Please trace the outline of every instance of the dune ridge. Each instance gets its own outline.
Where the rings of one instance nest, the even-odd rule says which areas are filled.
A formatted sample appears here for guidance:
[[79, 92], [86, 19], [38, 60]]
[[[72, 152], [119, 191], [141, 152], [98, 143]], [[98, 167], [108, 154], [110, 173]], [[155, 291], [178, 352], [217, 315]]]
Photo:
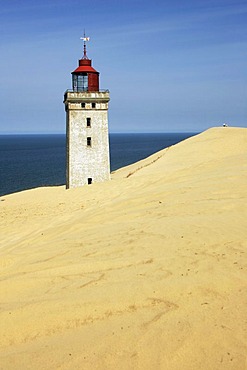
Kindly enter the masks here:
[[0, 254], [0, 318], [1, 322], [0, 343], [0, 369], [167, 369], [172, 370], [207, 369], [247, 369], [247, 317], [246, 313], [247, 295], [246, 257], [247, 217], [246, 205], [247, 165], [247, 128], [213, 128], [159, 152], [141, 161], [114, 172], [110, 182], [69, 190], [62, 187], [40, 188], [0, 197], [0, 225], [1, 231]]

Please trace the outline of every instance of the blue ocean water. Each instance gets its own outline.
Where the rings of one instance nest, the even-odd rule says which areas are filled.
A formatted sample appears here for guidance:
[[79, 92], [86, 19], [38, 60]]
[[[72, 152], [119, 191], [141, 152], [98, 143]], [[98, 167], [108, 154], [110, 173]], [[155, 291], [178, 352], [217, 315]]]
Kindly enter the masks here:
[[[43, 186], [53, 186], [65, 184], [66, 138], [62, 135], [0, 135], [0, 195], [8, 194], [32, 188]], [[195, 135], [195, 133], [156, 133], [152, 134], [110, 134], [110, 150], [111, 172], [122, 167], [140, 160], [164, 148], [177, 143], [191, 136]]]

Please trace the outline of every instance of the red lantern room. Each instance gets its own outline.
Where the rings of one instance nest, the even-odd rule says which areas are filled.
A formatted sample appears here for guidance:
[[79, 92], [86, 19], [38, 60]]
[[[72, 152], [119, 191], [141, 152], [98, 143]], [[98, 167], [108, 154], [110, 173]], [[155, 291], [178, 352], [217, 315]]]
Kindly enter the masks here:
[[86, 41], [89, 41], [89, 38], [84, 36], [85, 37], [81, 38], [84, 42], [84, 53], [83, 58], [79, 60], [79, 64], [78, 68], [73, 71], [72, 74], [72, 85], [73, 91], [77, 92], [86, 91], [92, 92], [93, 91], [99, 91], [99, 72], [98, 72], [91, 66], [92, 60], [88, 59], [86, 51]]

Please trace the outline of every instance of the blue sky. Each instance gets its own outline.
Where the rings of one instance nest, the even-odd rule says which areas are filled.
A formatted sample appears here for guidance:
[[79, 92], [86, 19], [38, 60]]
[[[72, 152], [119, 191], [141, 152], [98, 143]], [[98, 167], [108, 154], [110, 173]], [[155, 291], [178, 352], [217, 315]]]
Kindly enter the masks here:
[[31, 0], [0, 0], [1, 47], [0, 72], [1, 81], [0, 102], [1, 117], [0, 122], [0, 133], [65, 133], [65, 115], [63, 103], [63, 94], [66, 89], [71, 88], [71, 72], [76, 68], [83, 53], [82, 37], [84, 27], [90, 39], [88, 45], [88, 57], [93, 59], [93, 65], [100, 73], [100, 88], [110, 90], [111, 98], [109, 110], [109, 122], [110, 132], [198, 132], [225, 122], [232, 126], [247, 127], [247, 74], [246, 70], [247, 50], [247, 1], [229, 0], [92, 0]]

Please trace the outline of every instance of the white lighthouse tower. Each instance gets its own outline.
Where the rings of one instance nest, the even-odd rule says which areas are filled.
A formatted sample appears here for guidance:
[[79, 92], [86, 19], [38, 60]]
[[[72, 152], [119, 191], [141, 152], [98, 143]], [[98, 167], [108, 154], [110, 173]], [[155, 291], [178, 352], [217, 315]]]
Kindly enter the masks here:
[[99, 90], [99, 73], [91, 66], [92, 62], [87, 56], [86, 47], [86, 43], [89, 39], [84, 36], [82, 39], [84, 42], [84, 55], [79, 61], [79, 65], [77, 69], [72, 72], [72, 90], [67, 90], [64, 95], [64, 100], [66, 115], [66, 149], [67, 153], [66, 164], [66, 188], [78, 187], [96, 182], [102, 182], [110, 179], [109, 145], [108, 124], [108, 103], [110, 99], [108, 90]]

